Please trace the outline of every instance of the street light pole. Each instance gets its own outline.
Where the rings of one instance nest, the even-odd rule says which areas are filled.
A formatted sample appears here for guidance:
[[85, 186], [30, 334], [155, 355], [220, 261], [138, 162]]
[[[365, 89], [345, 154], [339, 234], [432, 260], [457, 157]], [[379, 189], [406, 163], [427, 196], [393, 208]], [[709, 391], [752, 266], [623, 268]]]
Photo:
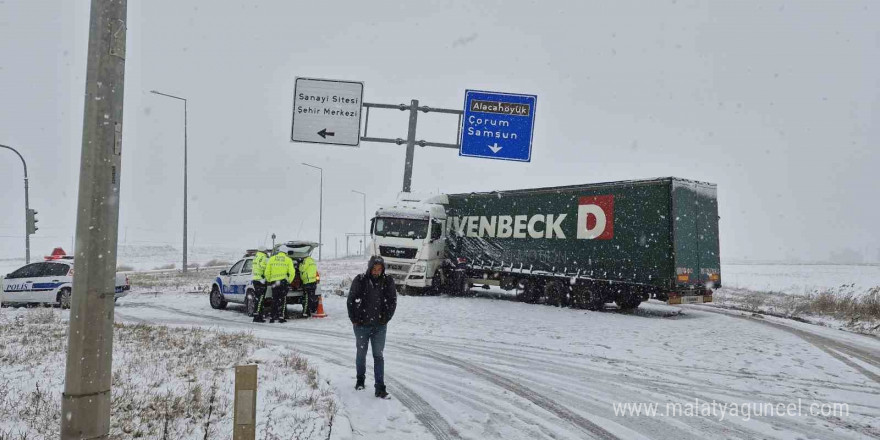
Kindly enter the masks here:
[[153, 90], [152, 89], [151, 93], [183, 101], [184, 105], [184, 174], [183, 197], [183, 244], [182, 269], [185, 274], [187, 271], [187, 228], [188, 206], [187, 187], [188, 175], [187, 171], [188, 159], [188, 150], [187, 146], [188, 138], [188, 130], [187, 99]]
[[366, 229], [367, 231], [366, 223], [367, 225], [366, 218], [366, 193], [355, 190], [352, 190], [352, 192], [362, 195], [363, 199], [363, 215], [364, 247], [364, 256], [368, 255], [367, 254], [366, 243]]
[[17, 154], [21, 160], [24, 168], [24, 178], [25, 200], [25, 214], [26, 232], [25, 236], [26, 242], [26, 264], [29, 264], [30, 260], [30, 232], [27, 228], [27, 220], [29, 209], [29, 190], [27, 168], [26, 163], [22, 155], [18, 151], [11, 147], [4, 145], [0, 144], [0, 148], [5, 148], [10, 150]]
[[[322, 245], [322, 222], [323, 200], [323, 169], [320, 167], [308, 164], [303, 162], [302, 164], [309, 167], [314, 168], [319, 170], [320, 172], [319, 208], [319, 245]], [[319, 246], [318, 251], [318, 261], [321, 261], [321, 252], [322, 246]]]

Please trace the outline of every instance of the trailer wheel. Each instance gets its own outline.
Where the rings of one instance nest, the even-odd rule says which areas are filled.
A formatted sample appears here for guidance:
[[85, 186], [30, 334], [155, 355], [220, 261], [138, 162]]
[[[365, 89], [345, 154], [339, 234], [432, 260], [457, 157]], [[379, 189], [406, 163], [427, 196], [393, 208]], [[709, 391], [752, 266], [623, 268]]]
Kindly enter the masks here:
[[599, 311], [604, 309], [604, 301], [598, 290], [595, 286], [580, 285], [572, 288], [571, 299], [571, 307], [578, 309], [584, 309], [592, 311]]
[[503, 290], [508, 291], [512, 290], [517, 288], [518, 283], [516, 278], [512, 276], [503, 276], [500, 281], [500, 286]]
[[629, 311], [635, 309], [639, 306], [641, 302], [641, 298], [635, 295], [620, 297], [615, 302], [621, 311]]
[[572, 287], [571, 292], [571, 296], [570, 307], [577, 309], [583, 309], [587, 308], [587, 304], [589, 297], [589, 291], [583, 286], [577, 286]]
[[540, 296], [537, 283], [535, 281], [528, 279], [524, 279], [519, 281], [519, 291], [516, 296], [517, 300], [521, 302], [528, 303], [532, 304], [537, 302]]
[[559, 307], [567, 305], [568, 301], [566, 288], [560, 281], [553, 281], [546, 283], [544, 289], [544, 294], [547, 299], [547, 304]]

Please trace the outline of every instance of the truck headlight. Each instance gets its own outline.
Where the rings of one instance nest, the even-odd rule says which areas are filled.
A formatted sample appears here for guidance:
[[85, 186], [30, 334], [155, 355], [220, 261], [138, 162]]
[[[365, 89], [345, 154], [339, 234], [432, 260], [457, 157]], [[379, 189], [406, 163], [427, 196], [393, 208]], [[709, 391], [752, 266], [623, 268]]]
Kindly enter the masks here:
[[426, 265], [421, 263], [417, 263], [412, 267], [411, 272], [418, 273], [425, 273], [426, 271]]

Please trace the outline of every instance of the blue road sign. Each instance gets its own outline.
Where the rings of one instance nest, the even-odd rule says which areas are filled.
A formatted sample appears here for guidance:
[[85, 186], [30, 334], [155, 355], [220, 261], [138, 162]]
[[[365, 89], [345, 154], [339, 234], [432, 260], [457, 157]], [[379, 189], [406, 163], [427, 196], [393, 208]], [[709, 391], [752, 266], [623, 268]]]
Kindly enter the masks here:
[[462, 121], [459, 156], [476, 157], [529, 162], [531, 157], [531, 149], [535, 114], [536, 96], [471, 90], [466, 90], [464, 112]]

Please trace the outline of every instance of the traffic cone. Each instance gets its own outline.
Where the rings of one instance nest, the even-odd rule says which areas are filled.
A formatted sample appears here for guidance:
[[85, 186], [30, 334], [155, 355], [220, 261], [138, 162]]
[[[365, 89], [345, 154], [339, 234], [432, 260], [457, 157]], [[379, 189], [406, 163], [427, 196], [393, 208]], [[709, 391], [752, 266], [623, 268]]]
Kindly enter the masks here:
[[316, 313], [312, 314], [313, 319], [314, 318], [324, 318], [328, 316], [325, 312], [323, 306], [322, 296], [318, 296], [318, 305]]

